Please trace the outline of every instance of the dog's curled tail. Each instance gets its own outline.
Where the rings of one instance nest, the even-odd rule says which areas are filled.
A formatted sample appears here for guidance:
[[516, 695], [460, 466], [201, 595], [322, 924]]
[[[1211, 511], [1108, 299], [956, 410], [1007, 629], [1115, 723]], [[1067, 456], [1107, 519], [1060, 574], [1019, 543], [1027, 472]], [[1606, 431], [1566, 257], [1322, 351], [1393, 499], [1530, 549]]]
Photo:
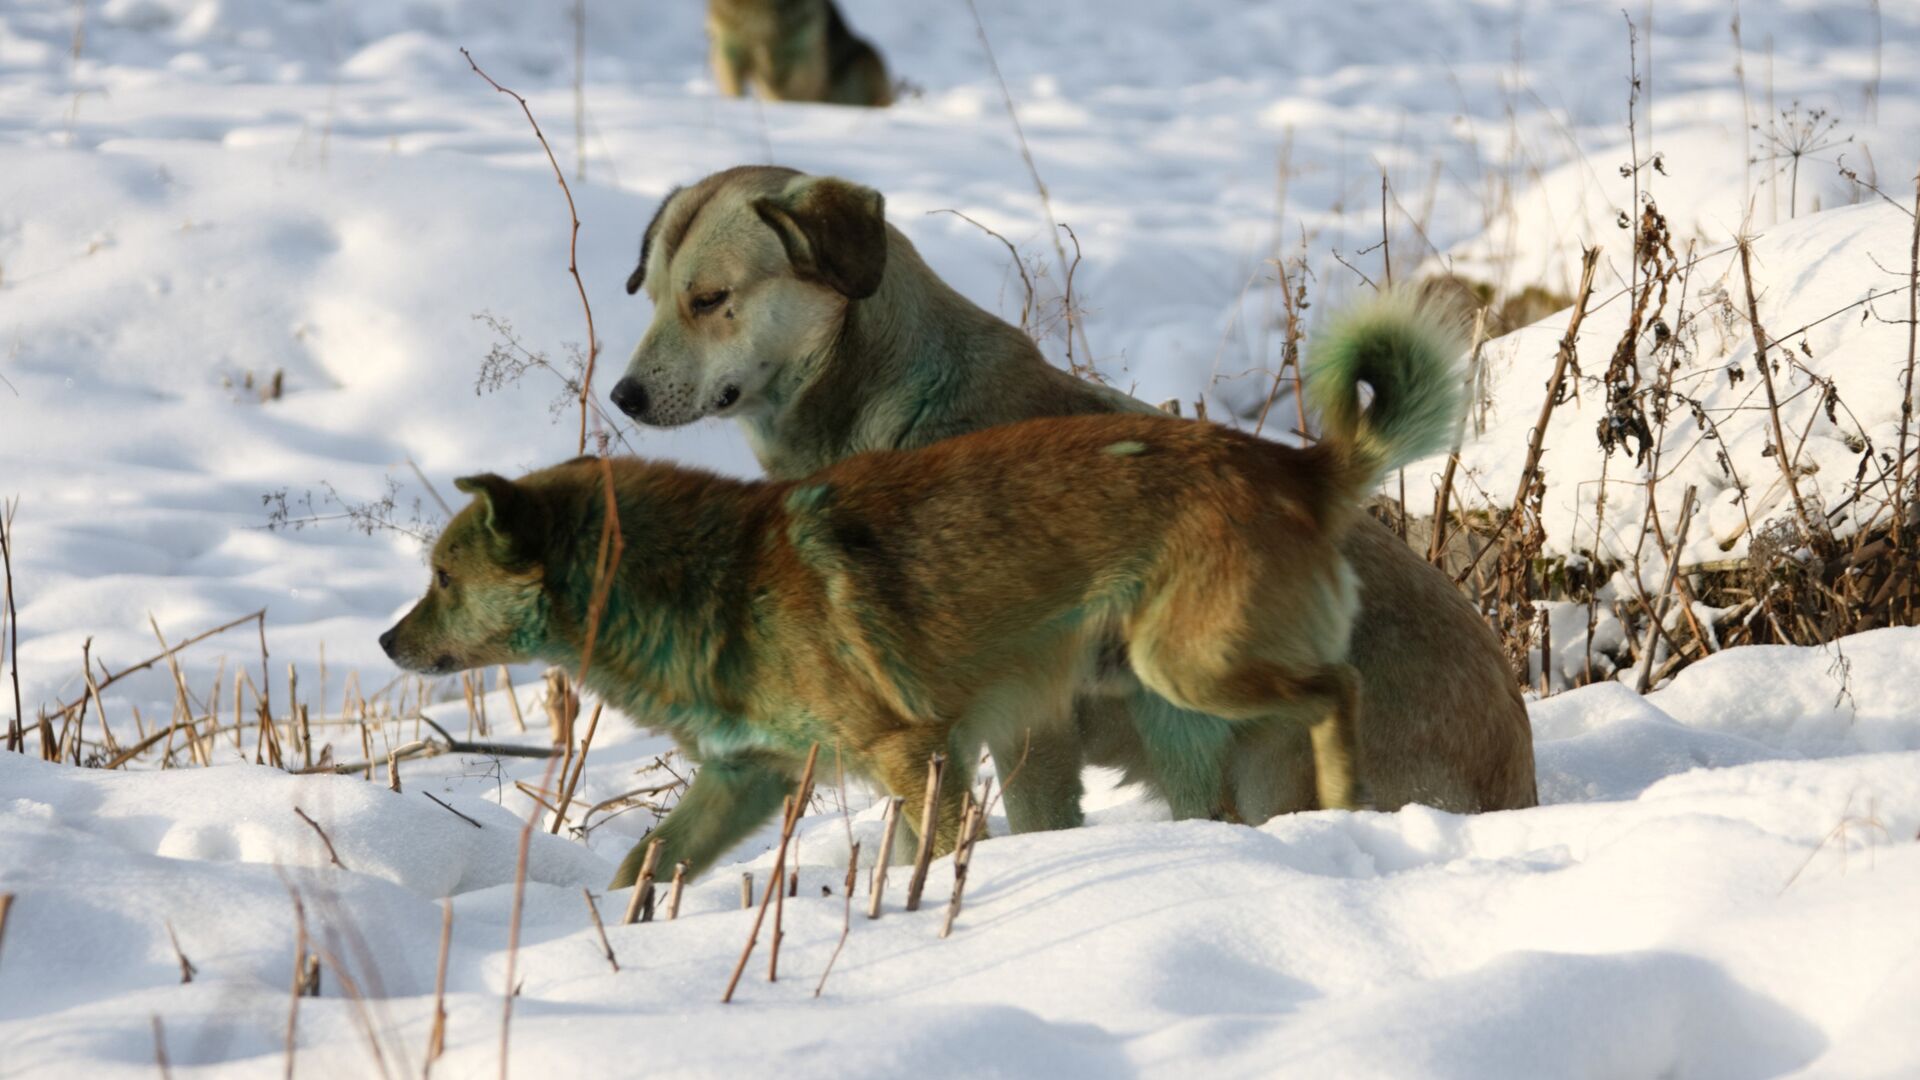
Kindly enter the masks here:
[[[1305, 393], [1322, 422], [1323, 443], [1342, 457], [1338, 485], [1348, 506], [1357, 505], [1388, 473], [1413, 460], [1448, 448], [1463, 407], [1463, 387], [1454, 364], [1467, 345], [1457, 323], [1408, 291], [1394, 291], [1354, 305], [1337, 317], [1310, 345]], [[1371, 403], [1362, 411], [1359, 393], [1361, 382], [1372, 388]]]

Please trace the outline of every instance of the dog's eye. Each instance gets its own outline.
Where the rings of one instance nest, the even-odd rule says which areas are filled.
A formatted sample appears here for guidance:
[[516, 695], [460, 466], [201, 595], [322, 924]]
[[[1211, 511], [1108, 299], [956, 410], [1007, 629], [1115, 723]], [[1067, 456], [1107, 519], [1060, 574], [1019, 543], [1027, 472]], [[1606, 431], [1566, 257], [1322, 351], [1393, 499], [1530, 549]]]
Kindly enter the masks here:
[[696, 315], [705, 314], [717, 309], [730, 298], [730, 290], [721, 289], [697, 295], [691, 300], [691, 308]]
[[444, 569], [437, 569], [435, 575], [437, 584], [442, 588], [450, 588], [452, 582], [451, 575]]

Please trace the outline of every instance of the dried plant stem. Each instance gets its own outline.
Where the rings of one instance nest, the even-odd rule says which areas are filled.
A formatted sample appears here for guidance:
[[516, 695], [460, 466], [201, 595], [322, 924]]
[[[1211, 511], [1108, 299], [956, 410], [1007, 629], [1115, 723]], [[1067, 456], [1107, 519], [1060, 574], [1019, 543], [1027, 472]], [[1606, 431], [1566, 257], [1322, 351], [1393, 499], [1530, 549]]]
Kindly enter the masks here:
[[6, 654], [9, 660], [14, 702], [14, 717], [10, 725], [8, 737], [8, 749], [24, 753], [25, 723], [18, 669], [18, 619], [11, 559], [13, 528], [18, 501], [0, 503], [0, 566], [4, 567], [6, 613], [6, 625], [10, 635], [10, 644]]
[[1908, 296], [1909, 306], [1907, 356], [1902, 385], [1901, 419], [1896, 452], [1892, 531], [1895, 549], [1904, 549], [1907, 506], [1906, 458], [1908, 444], [1913, 425], [1916, 359], [1920, 354], [1920, 170], [1915, 175], [1915, 210], [1911, 246]]
[[[1427, 556], [1428, 562], [1436, 567], [1443, 567], [1446, 543], [1449, 506], [1463, 442], [1468, 413], [1472, 410], [1470, 404], [1461, 413], [1436, 495], [1432, 520], [1432, 529]], [[1481, 306], [1475, 313], [1466, 379], [1467, 393], [1470, 401], [1480, 364], [1486, 337], [1487, 306]]]
[[165, 924], [171, 946], [176, 956], [176, 960], [180, 970], [182, 984], [191, 983], [198, 969], [186, 956], [179, 943], [177, 935], [171, 921], [167, 920]]
[[[1523, 517], [1530, 502], [1529, 495], [1538, 481], [1546, 433], [1553, 412], [1563, 395], [1569, 370], [1577, 367], [1577, 336], [1588, 310], [1600, 248], [1592, 247], [1583, 250], [1581, 280], [1577, 302], [1556, 352], [1555, 365], [1546, 386], [1546, 391], [1537, 420], [1531, 431], [1520, 480], [1509, 511], [1502, 519], [1499, 529], [1482, 551], [1481, 556], [1498, 546], [1494, 541]], [[1480, 560], [1476, 558], [1454, 579], [1456, 586], [1466, 580], [1477, 567]]]
[[854, 842], [849, 849], [848, 867], [844, 883], [843, 929], [815, 987], [813, 997], [820, 997], [826, 981], [843, 949], [850, 934], [853, 897], [857, 884], [857, 873], [861, 848], [859, 842]]
[[983, 807], [969, 798], [963, 821], [960, 839], [954, 855], [954, 886], [940, 934], [941, 939], [949, 937], [960, 910], [974, 845], [985, 823]]
[[867, 913], [868, 919], [877, 919], [880, 915], [886, 883], [888, 867], [893, 849], [904, 800], [897, 796], [889, 796], [884, 818], [883, 840], [877, 852], [870, 882], [870, 892]]
[[172, 1077], [163, 1024], [158, 1014], [153, 1014], [151, 1018], [151, 1024], [154, 1040], [156, 1066], [163, 1080], [171, 1080]]
[[1756, 294], [1750, 265], [1751, 245], [1744, 236], [1738, 244], [1750, 327], [1755, 346], [1755, 357], [1767, 401], [1776, 459], [1797, 514], [1808, 538], [1813, 539], [1817, 534], [1797, 482], [1784, 435], [1768, 352], [1767, 336], [1759, 319]]
[[[810, 749], [797, 790], [798, 796], [790, 801], [788, 815], [783, 822], [781, 838], [773, 868], [750, 931], [750, 935], [734, 968], [722, 998], [722, 1003], [730, 1003], [735, 990], [758, 939], [773, 894], [780, 889], [789, 842], [799, 816], [804, 813], [807, 797], [810, 791], [819, 748], [817, 742]], [[750, 894], [752, 880], [747, 876], [743, 891]]]
[[578, 753], [574, 757], [571, 774], [562, 774], [565, 781], [549, 832], [557, 836], [580, 780], [605, 702], [596, 702], [596, 706], [590, 718], [587, 730], [579, 745]]
[[1636, 678], [1636, 690], [1644, 694], [1649, 688], [1657, 636], [1662, 633], [1664, 618], [1668, 602], [1672, 595], [1692, 518], [1696, 508], [1697, 488], [1690, 484], [1684, 494], [1678, 522], [1661, 588], [1649, 613], [1651, 623], [1641, 651], [1640, 665]]
[[740, 886], [740, 904], [742, 911], [751, 908], [753, 891], [753, 876], [751, 871], [741, 873]]
[[[202, 641], [250, 622], [256, 623], [259, 628], [263, 660], [263, 679], [265, 675], [264, 660], [266, 656], [264, 633], [264, 620], [267, 612], [264, 608], [188, 638], [157, 655], [148, 658], [139, 663], [112, 673], [88, 688], [88, 693], [96, 695], [125, 677], [150, 668], [176, 654]], [[85, 695], [58, 707], [55, 715], [79, 708]]]
[[926, 792], [922, 809], [919, 842], [913, 870], [909, 882], [904, 910], [917, 911], [932, 859], [937, 829], [940, 789], [946, 762], [946, 754], [936, 752], [930, 756]]
[[450, 898], [443, 898], [443, 916], [436, 972], [433, 1019], [422, 1074], [430, 1074], [433, 1065], [444, 1052], [447, 1023], [447, 1013], [444, 1005], [453, 918], [453, 908]]
[[[1084, 322], [1072, 311], [1070, 286], [1074, 263], [1070, 261], [1060, 237], [1060, 227], [1052, 207], [1049, 192], [1041, 177], [1022, 127], [1010, 92], [1000, 70], [983, 22], [973, 0], [965, 0], [976, 27], [976, 31], [991, 72], [1002, 95], [1003, 103], [1032, 183], [1038, 196], [1064, 279], [1068, 286], [1066, 314], [1068, 321], [1067, 333], [1069, 354], [1073, 335], [1078, 332], [1085, 371], [1091, 372], [1094, 358], [1084, 331]], [[1078, 374], [1082, 365], [1073, 364], [1070, 357], [1069, 366]]]
[[319, 837], [325, 846], [332, 864], [337, 868], [346, 869], [329, 838], [320, 825], [297, 805], [293, 807], [293, 812], [309, 825]]
[[677, 919], [686, 879], [688, 864], [684, 861], [680, 861], [675, 864], [674, 872], [669, 893], [667, 912], [667, 919], [671, 921]]
[[[771, 883], [774, 896], [774, 915], [770, 935], [770, 950], [767, 977], [768, 982], [777, 981], [779, 951], [783, 935], [784, 900], [788, 892], [787, 886], [792, 876], [786, 867], [776, 867]], [[791, 820], [797, 810], [793, 797], [788, 795], [782, 820]]]
[[651, 907], [650, 898], [660, 850], [660, 842], [656, 839], [649, 842], [645, 850], [642, 865], [622, 920], [622, 925], [630, 925], [638, 921], [643, 906]]
[[15, 898], [15, 894], [10, 892], [0, 893], [0, 948], [3, 948], [9, 913]]
[[604, 929], [604, 925], [591, 892], [583, 887], [582, 894], [589, 909], [591, 920], [601, 945], [602, 950], [614, 973], [618, 973], [620, 969], [616, 956]]
[[591, 404], [592, 384], [598, 349], [591, 308], [578, 267], [577, 253], [579, 232], [581, 224], [570, 188], [547, 140], [525, 99], [518, 93], [501, 85], [479, 67], [466, 48], [462, 47], [461, 53], [468, 61], [472, 70], [497, 91], [513, 98], [525, 114], [547, 158], [565, 197], [570, 218], [570, 234], [568, 270], [574, 281], [585, 315], [587, 335], [587, 360], [582, 379], [580, 398], [580, 420], [577, 454], [586, 454], [587, 432]]
[[499, 665], [497, 680], [498, 688], [503, 689], [513, 715], [518, 733], [527, 732], [523, 711], [519, 703], [508, 665]]

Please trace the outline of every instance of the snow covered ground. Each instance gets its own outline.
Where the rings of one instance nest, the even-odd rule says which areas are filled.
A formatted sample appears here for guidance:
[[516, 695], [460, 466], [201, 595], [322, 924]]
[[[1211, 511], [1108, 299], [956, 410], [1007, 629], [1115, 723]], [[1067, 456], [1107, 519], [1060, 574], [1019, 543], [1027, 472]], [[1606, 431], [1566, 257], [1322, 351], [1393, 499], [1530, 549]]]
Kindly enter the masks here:
[[[458, 46], [528, 98], [574, 183], [605, 392], [650, 313], [621, 289], [645, 221], [666, 189], [720, 167], [766, 159], [870, 182], [940, 274], [993, 310], [1018, 312], [1017, 281], [1000, 244], [940, 209], [958, 209], [1005, 234], [1057, 284], [1052, 243], [964, 2], [846, 0], [842, 9], [920, 92], [885, 112], [723, 101], [705, 70], [700, 4], [587, 3], [584, 140], [574, 139], [572, 5], [492, 1], [5, 0], [0, 18], [0, 495], [18, 498], [19, 669], [27, 707], [77, 696], [82, 642], [115, 671], [154, 652], [150, 613], [170, 641], [264, 607], [278, 699], [291, 662], [312, 700], [323, 649], [334, 710], [350, 670], [370, 689], [393, 674], [373, 640], [425, 582], [416, 540], [333, 521], [269, 532], [270, 495], [375, 500], [397, 484], [394, 517], [432, 519], [453, 475], [538, 466], [574, 453], [574, 427], [547, 372], [477, 390], [485, 357], [506, 335], [560, 363], [586, 338], [567, 266], [565, 207], [519, 110], [469, 72]], [[1734, 653], [1695, 667], [1649, 700], [1601, 686], [1536, 704], [1544, 809], [1483, 817], [1315, 814], [1250, 829], [1170, 823], [1123, 791], [1102, 794], [1095, 829], [983, 845], [956, 936], [940, 943], [931, 913], [859, 923], [821, 1002], [807, 996], [839, 929], [840, 821], [811, 819], [778, 987], [751, 982], [730, 1012], [713, 1003], [746, 931], [731, 867], [696, 885], [677, 923], [610, 929], [623, 973], [597, 956], [578, 887], [601, 888], [645, 813], [617, 817], [585, 843], [535, 837], [513, 1045], [517, 1073], [735, 1072], [776, 1063], [800, 1075], [1163, 1071], [1405, 1076], [1900, 1075], [1920, 1068], [1906, 1008], [1920, 989], [1920, 940], [1910, 925], [1920, 804], [1920, 712], [1905, 700], [1920, 642], [1886, 631], [1826, 651]], [[1103, 375], [1151, 400], [1207, 396], [1212, 416], [1251, 418], [1267, 396], [1280, 346], [1269, 258], [1306, 252], [1312, 319], [1382, 272], [1379, 178], [1388, 176], [1394, 272], [1448, 265], [1485, 282], [1570, 288], [1581, 243], [1604, 243], [1603, 294], [1626, 278], [1627, 28], [1617, 5], [1424, 0], [1390, 6], [979, 2], [1052, 204], [1086, 254], [1073, 283]], [[447, 1075], [494, 1068], [519, 780], [539, 766], [454, 757], [409, 766], [407, 792], [238, 765], [131, 777], [0, 759], [0, 890], [18, 894], [0, 950], [0, 1076], [151, 1071], [157, 1015], [177, 1072], [279, 1070], [294, 919], [279, 865], [373, 1000], [362, 1013], [329, 972], [297, 1020], [303, 1073], [416, 1069], [428, 1024], [441, 896], [455, 896]], [[1634, 137], [1676, 241], [1707, 253], [1750, 225], [1764, 322], [1778, 336], [1896, 282], [1911, 220], [1837, 172], [1837, 160], [1906, 202], [1920, 147], [1920, 11], [1904, 4], [1743, 3], [1736, 44], [1723, 0], [1678, 0], [1633, 12], [1643, 81]], [[1826, 498], [1898, 412], [1888, 365], [1904, 334], [1855, 310], [1808, 330], [1806, 365], [1834, 379], [1857, 420], [1794, 404]], [[1465, 465], [1492, 502], [1507, 498], [1558, 330], [1552, 319], [1488, 347], [1495, 406]], [[1690, 372], [1757, 504], [1770, 500], [1757, 427], [1725, 365], [1753, 366], [1744, 326], [1702, 318]], [[1549, 436], [1549, 543], [1565, 553], [1592, 547], [1593, 399], [1563, 407]], [[611, 721], [600, 732], [580, 797], [596, 802], [645, 783], [661, 743]], [[638, 451], [751, 474], [752, 457], [729, 426], [619, 431]], [[1840, 119], [1790, 188], [1774, 140], [1793, 103]], [[174, 684], [160, 668], [105, 694], [115, 724], [167, 715]], [[190, 687], [255, 658], [244, 630], [181, 654]], [[1603, 370], [1624, 319], [1617, 303], [1590, 316], [1582, 369]], [[1730, 485], [1704, 453], [1668, 481], [1699, 484], [1719, 530]], [[1694, 270], [1696, 299], [1742, 280], [1723, 256]], [[347, 869], [335, 871], [294, 804], [324, 823]], [[180, 987], [166, 921], [201, 974]], [[429, 789], [481, 823], [477, 830], [418, 794]], [[764, 835], [739, 853], [765, 877]], [[1625, 489], [1607, 521], [1639, 520]], [[855, 832], [879, 828], [857, 794]]]

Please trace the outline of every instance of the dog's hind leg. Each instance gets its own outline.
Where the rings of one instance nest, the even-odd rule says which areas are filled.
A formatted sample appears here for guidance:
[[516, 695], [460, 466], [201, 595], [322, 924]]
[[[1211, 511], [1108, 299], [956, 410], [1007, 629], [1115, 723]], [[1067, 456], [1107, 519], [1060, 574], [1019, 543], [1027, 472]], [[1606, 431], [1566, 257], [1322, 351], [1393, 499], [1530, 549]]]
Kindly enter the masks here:
[[1082, 755], [1078, 734], [1070, 729], [1032, 726], [997, 730], [987, 740], [1000, 781], [1009, 827], [1015, 833], [1056, 830], [1077, 827], [1082, 824]]
[[688, 862], [691, 875], [702, 871], [776, 813], [795, 786], [794, 778], [766, 763], [751, 758], [714, 760], [702, 763], [677, 806], [667, 816], [663, 823], [630, 851], [621, 864], [609, 888], [630, 887], [637, 879], [648, 843], [657, 839], [661, 844], [658, 866], [669, 867], [680, 861]]
[[1128, 697], [1127, 702], [1143, 759], [1132, 767], [1152, 777], [1155, 789], [1167, 800], [1174, 820], [1236, 818], [1224, 789], [1235, 732], [1233, 723], [1220, 717], [1185, 709], [1143, 688]]

